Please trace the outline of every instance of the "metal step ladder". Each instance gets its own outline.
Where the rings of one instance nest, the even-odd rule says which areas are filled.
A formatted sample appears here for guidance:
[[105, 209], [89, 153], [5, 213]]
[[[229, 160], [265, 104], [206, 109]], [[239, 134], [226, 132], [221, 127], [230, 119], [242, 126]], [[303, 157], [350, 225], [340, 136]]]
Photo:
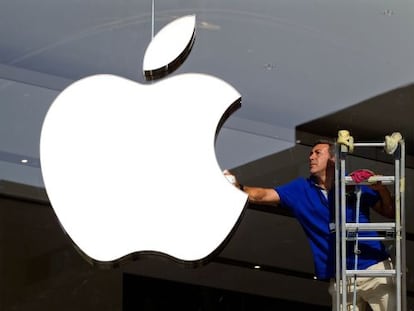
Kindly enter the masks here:
[[[335, 211], [336, 257], [336, 294], [337, 310], [347, 310], [347, 289], [350, 283], [355, 281], [357, 277], [394, 277], [396, 285], [396, 297], [397, 311], [406, 311], [406, 275], [405, 232], [405, 208], [404, 204], [405, 180], [405, 147], [403, 137], [397, 132], [385, 137], [384, 142], [355, 142], [348, 130], [340, 130], [336, 144], [335, 181]], [[394, 186], [395, 208], [395, 217], [394, 222], [381, 222], [359, 223], [359, 209], [360, 185], [369, 185], [378, 181]], [[346, 176], [346, 163], [347, 155], [353, 152], [355, 148], [364, 148], [362, 147], [383, 148], [386, 154], [393, 158], [394, 166], [394, 176], [371, 176], [366, 181], [355, 183], [351, 176]], [[365, 270], [349, 269], [346, 264], [347, 252], [347, 243], [352, 240], [355, 245], [354, 250], [355, 261], [358, 261], [358, 242], [363, 240], [383, 240], [391, 241], [393, 248], [392, 258], [395, 269], [383, 270]], [[355, 186], [356, 204], [356, 217], [355, 222], [347, 223], [346, 216], [346, 186]], [[377, 231], [379, 236], [359, 236], [359, 233], [365, 231]], [[353, 291], [353, 305], [355, 309], [355, 291]]]

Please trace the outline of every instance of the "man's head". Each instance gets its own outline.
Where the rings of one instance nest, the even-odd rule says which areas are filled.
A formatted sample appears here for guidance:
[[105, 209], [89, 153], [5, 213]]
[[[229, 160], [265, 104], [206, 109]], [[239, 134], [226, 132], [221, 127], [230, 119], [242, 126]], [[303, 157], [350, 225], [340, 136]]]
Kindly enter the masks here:
[[309, 166], [310, 174], [317, 177], [326, 178], [327, 169], [334, 168], [335, 155], [334, 144], [327, 140], [317, 140], [313, 145], [309, 155]]

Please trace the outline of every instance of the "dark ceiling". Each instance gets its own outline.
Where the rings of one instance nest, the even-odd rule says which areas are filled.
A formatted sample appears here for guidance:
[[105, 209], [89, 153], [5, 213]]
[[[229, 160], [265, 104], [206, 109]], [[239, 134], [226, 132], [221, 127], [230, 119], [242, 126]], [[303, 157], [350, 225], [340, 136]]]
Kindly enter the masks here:
[[345, 129], [350, 130], [351, 134], [361, 142], [378, 141], [383, 141], [385, 135], [389, 135], [395, 132], [400, 132], [404, 138], [406, 146], [406, 151], [407, 155], [414, 156], [414, 127], [413, 123], [414, 111], [414, 85], [410, 84], [385, 93], [381, 94], [349, 107], [305, 123], [297, 127], [297, 131], [307, 132], [322, 136], [331, 136], [335, 138], [339, 130]]

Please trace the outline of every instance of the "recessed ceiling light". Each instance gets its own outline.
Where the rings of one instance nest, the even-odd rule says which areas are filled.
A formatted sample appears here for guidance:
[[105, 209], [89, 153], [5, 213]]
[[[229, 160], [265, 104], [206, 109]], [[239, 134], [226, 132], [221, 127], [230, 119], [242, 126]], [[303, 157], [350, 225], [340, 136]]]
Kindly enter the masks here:
[[383, 14], [384, 15], [385, 15], [389, 16], [394, 15], [394, 11], [389, 9], [388, 9], [384, 11]]
[[276, 65], [274, 64], [268, 63], [264, 65], [264, 67], [265, 69], [270, 71], [271, 70], [276, 69]]

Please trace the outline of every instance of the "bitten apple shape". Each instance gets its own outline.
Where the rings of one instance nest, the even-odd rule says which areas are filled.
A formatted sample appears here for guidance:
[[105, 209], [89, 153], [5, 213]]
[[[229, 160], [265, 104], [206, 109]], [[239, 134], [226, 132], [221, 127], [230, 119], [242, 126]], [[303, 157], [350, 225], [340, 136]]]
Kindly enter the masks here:
[[225, 179], [216, 159], [214, 146], [217, 129], [225, 114], [238, 105], [241, 97], [237, 90], [226, 82], [216, 77], [197, 73], [179, 74], [151, 84], [142, 84], [114, 75], [95, 75], [76, 81], [59, 94], [47, 112], [41, 132], [40, 151], [41, 168], [46, 190], [52, 206], [62, 226], [73, 242], [84, 254], [97, 261], [114, 261], [133, 253], [146, 252], [162, 253], [184, 261], [198, 261], [204, 259], [220, 246], [237, 224], [247, 200], [246, 194], [238, 190]]

